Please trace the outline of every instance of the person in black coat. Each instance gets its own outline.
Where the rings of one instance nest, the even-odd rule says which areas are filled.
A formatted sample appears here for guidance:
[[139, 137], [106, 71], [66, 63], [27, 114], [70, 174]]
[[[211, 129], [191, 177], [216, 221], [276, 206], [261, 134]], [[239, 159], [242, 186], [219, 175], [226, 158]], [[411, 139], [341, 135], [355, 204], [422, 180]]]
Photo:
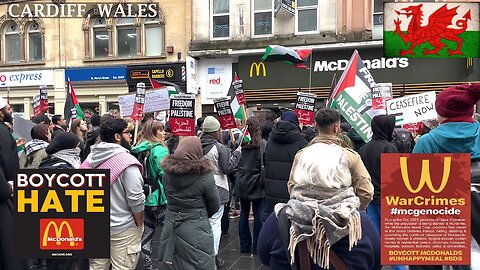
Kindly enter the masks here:
[[[240, 250], [243, 254], [251, 252], [256, 255], [257, 249], [257, 241], [262, 225], [263, 220], [264, 200], [265, 193], [261, 170], [262, 156], [266, 145], [266, 141], [262, 139], [259, 120], [255, 117], [251, 117], [245, 122], [252, 140], [248, 143], [244, 140], [242, 143], [242, 152], [236, 175], [234, 194], [240, 198], [240, 203], [241, 209], [239, 223]], [[253, 236], [253, 246], [249, 225], [249, 212], [252, 204], [254, 217]]]
[[280, 202], [285, 203], [289, 200], [289, 194], [287, 188], [287, 183], [289, 179], [290, 172], [296, 153], [307, 145], [307, 141], [301, 132], [298, 125], [298, 118], [294, 112], [284, 112], [280, 120], [274, 126], [269, 138], [265, 152], [265, 186], [266, 210], [267, 216], [272, 212], [275, 205]]
[[6, 100], [0, 97], [0, 183], [0, 270], [21, 270], [28, 269], [28, 265], [26, 260], [17, 259], [14, 253], [14, 239], [13, 235], [14, 221], [13, 219], [14, 207], [12, 195], [13, 191], [8, 181], [14, 181], [17, 171], [19, 167], [19, 163], [16, 143], [11, 134], [9, 129], [5, 123], [12, 123], [13, 117], [13, 110]]

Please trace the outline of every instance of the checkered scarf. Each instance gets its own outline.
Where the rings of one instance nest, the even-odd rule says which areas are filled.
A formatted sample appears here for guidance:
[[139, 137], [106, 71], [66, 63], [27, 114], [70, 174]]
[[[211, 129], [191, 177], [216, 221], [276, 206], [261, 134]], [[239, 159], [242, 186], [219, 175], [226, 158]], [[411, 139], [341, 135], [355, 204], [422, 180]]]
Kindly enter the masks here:
[[39, 150], [44, 149], [48, 146], [48, 143], [42, 140], [37, 139], [33, 139], [25, 144], [25, 152], [26, 156], [28, 156], [33, 153]]

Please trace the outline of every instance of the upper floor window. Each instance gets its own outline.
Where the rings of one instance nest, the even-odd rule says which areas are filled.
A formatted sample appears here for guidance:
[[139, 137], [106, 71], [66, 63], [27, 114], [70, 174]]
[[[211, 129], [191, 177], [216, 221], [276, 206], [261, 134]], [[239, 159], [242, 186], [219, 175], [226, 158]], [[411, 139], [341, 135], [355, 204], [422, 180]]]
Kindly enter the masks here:
[[253, 0], [253, 36], [267, 36], [273, 34], [273, 0]]
[[217, 38], [230, 38], [230, 17], [229, 0], [211, 0], [212, 12], [211, 20], [212, 30], [212, 38], [216, 39]]
[[372, 39], [382, 39], [383, 37], [383, 21], [384, 17], [383, 15], [384, 3], [389, 2], [396, 2], [393, 0], [374, 0], [373, 22], [373, 24]]
[[28, 60], [31, 61], [38, 61], [42, 60], [42, 44], [42, 36], [40, 32], [39, 26], [37, 22], [32, 22], [28, 24], [27, 29], [27, 37], [28, 43], [27, 41], [28, 49], [27, 47], [28, 55]]
[[164, 45], [164, 28], [161, 24], [158, 18], [146, 18], [144, 23], [145, 35], [145, 56], [156, 56], [160, 55], [165, 52], [163, 51]]
[[105, 58], [108, 56], [109, 52], [109, 41], [110, 37], [106, 27], [106, 22], [104, 18], [94, 18], [92, 25], [92, 27], [94, 55], [95, 58]]
[[134, 18], [119, 18], [117, 21], [117, 45], [118, 57], [135, 57], [137, 53], [137, 36], [136, 29], [134, 23]]
[[42, 61], [44, 60], [44, 27], [42, 19], [38, 18], [22, 17], [24, 18], [8, 18], [4, 15], [0, 17], [0, 64], [11, 64]]
[[319, 23], [318, 0], [297, 0], [296, 17], [296, 34], [303, 34], [318, 33], [319, 29]]
[[19, 27], [17, 23], [13, 22], [10, 22], [5, 25], [4, 29], [5, 59], [7, 63], [16, 63], [21, 61], [21, 43]]
[[158, 10], [158, 16], [151, 18], [100, 18], [97, 10], [93, 9], [89, 11], [84, 19], [83, 28], [85, 35], [85, 59], [122, 58], [131, 58], [149, 56], [163, 56], [165, 43], [164, 41], [165, 23], [164, 16], [161, 10]]

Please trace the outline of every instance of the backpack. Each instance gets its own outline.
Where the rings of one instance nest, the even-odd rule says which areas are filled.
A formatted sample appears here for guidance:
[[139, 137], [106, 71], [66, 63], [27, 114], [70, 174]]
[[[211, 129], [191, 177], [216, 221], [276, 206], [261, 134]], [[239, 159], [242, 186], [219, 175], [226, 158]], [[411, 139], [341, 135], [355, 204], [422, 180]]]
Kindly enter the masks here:
[[151, 152], [151, 150], [157, 145], [153, 145], [155, 146], [152, 146], [147, 150], [142, 151], [134, 155], [141, 164], [143, 167], [143, 171], [142, 176], [144, 184], [143, 185], [144, 194], [148, 197], [151, 194], [158, 189], [159, 189], [158, 178], [153, 179], [152, 177], [150, 164], [149, 159]]
[[392, 143], [395, 144], [398, 150], [398, 153], [409, 153], [413, 150], [414, 144], [413, 137], [411, 133], [409, 131], [405, 130], [394, 130]]

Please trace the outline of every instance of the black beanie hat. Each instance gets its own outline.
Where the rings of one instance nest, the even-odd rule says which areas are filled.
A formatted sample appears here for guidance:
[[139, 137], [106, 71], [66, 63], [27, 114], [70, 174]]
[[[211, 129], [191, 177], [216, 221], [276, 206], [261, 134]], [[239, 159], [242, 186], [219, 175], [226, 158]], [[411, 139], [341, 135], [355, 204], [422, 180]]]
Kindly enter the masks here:
[[78, 137], [74, 133], [68, 132], [60, 132], [55, 136], [47, 147], [45, 151], [49, 155], [56, 153], [59, 151], [67, 149], [73, 149], [77, 147], [80, 141]]

